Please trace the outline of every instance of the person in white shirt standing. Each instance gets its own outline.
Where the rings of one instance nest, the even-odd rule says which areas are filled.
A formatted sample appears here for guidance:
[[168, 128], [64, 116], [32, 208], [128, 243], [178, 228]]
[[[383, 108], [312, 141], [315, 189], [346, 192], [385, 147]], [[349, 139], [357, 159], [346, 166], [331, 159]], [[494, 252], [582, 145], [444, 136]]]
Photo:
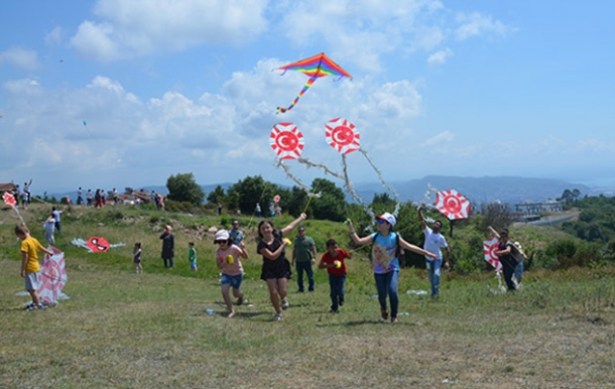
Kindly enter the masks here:
[[[425, 256], [429, 279], [431, 286], [431, 296], [436, 299], [439, 295], [439, 290], [441, 278], [441, 268], [448, 268], [449, 264], [450, 253], [446, 238], [442, 235], [441, 230], [442, 225], [440, 221], [433, 222], [432, 227], [428, 227], [421, 207], [419, 207], [418, 212], [420, 224], [425, 236], [425, 240], [423, 248], [427, 251], [436, 254], [436, 258], [434, 259]], [[443, 248], [447, 256], [443, 258], [442, 250]]]

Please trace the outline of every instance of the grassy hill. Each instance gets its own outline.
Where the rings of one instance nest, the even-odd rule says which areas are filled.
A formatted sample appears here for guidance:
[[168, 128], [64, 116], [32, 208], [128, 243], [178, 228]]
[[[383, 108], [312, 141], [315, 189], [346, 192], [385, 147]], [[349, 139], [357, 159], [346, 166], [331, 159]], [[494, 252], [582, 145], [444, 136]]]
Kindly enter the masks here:
[[[435, 300], [413, 293], [429, 287], [422, 269], [402, 269], [400, 280], [400, 315], [398, 324], [381, 323], [369, 263], [360, 251], [349, 262], [346, 303], [339, 315], [329, 314], [328, 284], [324, 271], [317, 271], [316, 292], [297, 294], [295, 280], [289, 282], [291, 306], [281, 322], [274, 322], [265, 284], [259, 279], [261, 259], [255, 252], [254, 227], [258, 220], [240, 219], [248, 233], [250, 259], [245, 261], [246, 279], [242, 287], [248, 300], [234, 319], [226, 319], [213, 258], [214, 247], [209, 227], [219, 227], [231, 220], [227, 216], [173, 214], [151, 210], [123, 208], [83, 209], [73, 207], [65, 211], [57, 246], [65, 251], [69, 279], [64, 292], [71, 298], [46, 311], [25, 312], [21, 308], [28, 298], [15, 295], [24, 287], [19, 275], [18, 244], [12, 230], [16, 221], [11, 209], [0, 212], [0, 326], [0, 388], [86, 388], [195, 387], [272, 388], [402, 388], [537, 388], [550, 387], [613, 388], [612, 374], [615, 364], [615, 270], [611, 268], [528, 271], [522, 293], [505, 295], [494, 293], [497, 283], [492, 273], [445, 274], [441, 299]], [[175, 270], [165, 270], [159, 256], [161, 227], [168, 222], [175, 226], [177, 256]], [[71, 239], [97, 234], [105, 237], [112, 243], [127, 243], [104, 254], [89, 254], [69, 243]], [[346, 239], [344, 224], [307, 220], [307, 232], [320, 243], [330, 236]], [[46, 209], [41, 206], [22, 213], [37, 238], [42, 239], [41, 226]], [[138, 240], [144, 243], [144, 275], [134, 274], [131, 252], [133, 242]], [[187, 241], [195, 241], [199, 254], [199, 273], [190, 272], [187, 257]], [[215, 310], [214, 316], [205, 314], [207, 308]], [[280, 226], [291, 219], [282, 218]]]

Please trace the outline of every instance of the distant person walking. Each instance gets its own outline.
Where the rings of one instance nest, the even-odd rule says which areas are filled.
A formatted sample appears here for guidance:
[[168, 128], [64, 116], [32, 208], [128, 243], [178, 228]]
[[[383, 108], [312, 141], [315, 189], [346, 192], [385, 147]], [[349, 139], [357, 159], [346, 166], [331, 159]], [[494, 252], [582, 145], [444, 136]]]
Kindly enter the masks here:
[[[425, 236], [425, 240], [423, 248], [428, 252], [436, 254], [435, 260], [427, 256], [425, 257], [428, 276], [431, 286], [431, 297], [436, 298], [439, 296], [439, 292], [441, 277], [441, 268], [448, 268], [448, 259], [450, 256], [449, 248], [445, 237], [441, 233], [441, 229], [442, 225], [440, 221], [433, 221], [432, 228], [428, 227], [421, 207], [419, 207], [418, 212], [419, 220], [421, 228]], [[443, 258], [442, 249], [444, 249], [446, 253], [446, 258]]]
[[141, 274], [143, 271], [142, 266], [142, 262], [141, 258], [142, 252], [141, 242], [136, 242], [134, 246], [133, 253], [133, 262], [135, 265], [135, 270], [137, 274]]
[[189, 242], [188, 254], [189, 264], [190, 262], [190, 267], [192, 271], [198, 271], [197, 257], [197, 253], [194, 242]]
[[[398, 293], [399, 273], [400, 269], [399, 258], [399, 252], [402, 248], [434, 259], [436, 255], [407, 242], [397, 233], [392, 230], [397, 222], [395, 216], [387, 212], [381, 215], [376, 217], [376, 232], [364, 237], [359, 237], [351, 220], [347, 223], [351, 238], [356, 245], [361, 245], [372, 244], [372, 267], [376, 284], [381, 312], [381, 316], [383, 320], [388, 320], [390, 314], [390, 320], [394, 324], [397, 320], [399, 300]], [[390, 301], [390, 313], [387, 307], [387, 295]]]
[[81, 187], [78, 187], [76, 203], [78, 205], [83, 205], [84, 200], [83, 199], [83, 191]]
[[282, 229], [275, 229], [274, 224], [268, 220], [262, 220], [258, 226], [258, 234], [260, 238], [257, 247], [257, 251], [263, 258], [263, 264], [261, 274], [261, 279], [266, 281], [268, 287], [270, 300], [275, 311], [273, 321], [278, 321], [282, 319], [282, 310], [289, 307], [287, 296], [288, 279], [290, 279], [292, 274], [290, 263], [286, 257], [285, 250], [290, 241], [283, 238], [301, 222], [307, 218], [307, 214], [303, 213], [298, 217]]
[[244, 239], [244, 232], [240, 229], [238, 220], [233, 220], [232, 223], [232, 227], [230, 231], [229, 232], [231, 240], [232, 238], [232, 243], [239, 246], [241, 245]]
[[162, 249], [161, 256], [164, 262], [164, 267], [168, 269], [174, 269], [174, 241], [173, 228], [169, 225], [165, 225], [163, 233], [159, 236], [162, 241]]
[[59, 234], [60, 232], [61, 234], [61, 216], [63, 212], [64, 211], [56, 209], [56, 207], [52, 207], [52, 214], [54, 218], [55, 222], [55, 228]]
[[306, 273], [308, 281], [308, 291], [313, 293], [315, 285], [312, 265], [314, 265], [317, 256], [316, 245], [313, 239], [305, 234], [305, 227], [301, 226], [298, 229], [298, 234], [294, 242], [292, 260], [292, 264], [296, 266], [298, 291], [300, 293], [304, 293], [304, 272]]
[[44, 236], [47, 241], [49, 245], [55, 245], [55, 240], [54, 236], [55, 228], [55, 219], [52, 213], [49, 216], [43, 224]]

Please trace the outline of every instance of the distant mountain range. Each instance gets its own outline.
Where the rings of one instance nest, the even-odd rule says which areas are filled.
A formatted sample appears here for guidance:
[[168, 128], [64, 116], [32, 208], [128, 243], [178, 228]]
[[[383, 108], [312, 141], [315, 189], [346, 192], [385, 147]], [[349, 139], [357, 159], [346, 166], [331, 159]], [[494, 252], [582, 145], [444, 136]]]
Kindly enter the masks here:
[[[537, 178], [513, 177], [469, 177], [447, 176], [427, 176], [423, 178], [407, 181], [389, 183], [397, 192], [401, 201], [422, 202], [429, 187], [439, 190], [455, 189], [466, 197], [474, 204], [478, 204], [499, 201], [503, 203], [515, 204], [525, 202], [542, 202], [560, 197], [566, 189], [578, 189], [583, 195], [596, 195], [600, 194], [613, 195], [613, 188], [595, 188], [562, 180]], [[366, 202], [370, 202], [375, 194], [381, 194], [388, 191], [379, 183], [359, 183], [354, 185], [354, 189]], [[206, 195], [213, 191], [219, 185], [226, 190], [234, 183], [222, 183], [201, 186]], [[155, 191], [164, 195], [168, 193], [166, 186], [147, 186], [139, 189], [143, 189], [148, 192]], [[69, 196], [74, 200], [77, 192], [60, 193], [51, 195], [57, 198]], [[434, 197], [432, 193], [430, 197], [432, 201]]]
[[[405, 201], [421, 202], [430, 187], [439, 190], [455, 189], [469, 199], [471, 203], [478, 204], [499, 201], [503, 203], [515, 204], [525, 202], [543, 202], [547, 200], [559, 198], [566, 189], [577, 189], [584, 195], [595, 194], [593, 189], [585, 185], [568, 182], [563, 180], [536, 178], [512, 177], [469, 177], [447, 176], [426, 176], [425, 178], [408, 181], [390, 183], [396, 189], [401, 200]], [[375, 193], [384, 193], [385, 189], [379, 183], [355, 184], [356, 191], [365, 199], [371, 201]], [[429, 199], [434, 198], [433, 193]]]

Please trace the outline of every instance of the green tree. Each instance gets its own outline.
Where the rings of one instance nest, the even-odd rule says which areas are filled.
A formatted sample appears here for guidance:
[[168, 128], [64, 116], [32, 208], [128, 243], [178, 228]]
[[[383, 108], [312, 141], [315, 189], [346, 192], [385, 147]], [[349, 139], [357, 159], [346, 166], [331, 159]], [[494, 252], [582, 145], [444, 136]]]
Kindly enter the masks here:
[[317, 178], [312, 183], [312, 193], [320, 193], [320, 198], [313, 198], [310, 204], [314, 218], [319, 219], [325, 219], [333, 221], [343, 221], [346, 217], [346, 204], [344, 192], [331, 181], [325, 179]]
[[219, 185], [217, 185], [213, 191], [209, 193], [207, 197], [207, 201], [211, 204], [224, 203], [226, 202], [226, 195], [224, 189]]
[[263, 214], [267, 213], [269, 203], [275, 194], [277, 187], [273, 184], [264, 180], [261, 176], [253, 176], [244, 178], [231, 186], [227, 191], [228, 195], [229, 207], [239, 209], [244, 214], [253, 214], [257, 203], [260, 203]]
[[168, 197], [170, 200], [188, 202], [197, 205], [203, 204], [205, 194], [200, 186], [195, 181], [192, 173], [186, 173], [184, 174], [179, 174], [170, 176], [167, 181], [167, 188], [169, 192]]

